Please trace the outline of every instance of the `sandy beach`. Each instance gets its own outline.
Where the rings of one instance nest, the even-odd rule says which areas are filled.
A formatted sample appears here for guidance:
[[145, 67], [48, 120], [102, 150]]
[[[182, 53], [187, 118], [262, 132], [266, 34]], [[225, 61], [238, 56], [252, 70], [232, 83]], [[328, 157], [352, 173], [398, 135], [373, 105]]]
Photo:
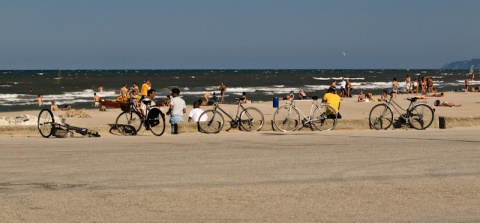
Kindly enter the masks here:
[[[78, 135], [72, 138], [42, 138], [34, 126], [2, 126], [0, 141], [0, 219], [6, 222], [234, 222], [240, 221], [263, 222], [449, 222], [475, 222], [480, 220], [479, 207], [480, 160], [478, 112], [480, 97], [479, 93], [447, 93], [446, 97], [425, 99], [431, 106], [435, 100], [459, 103], [462, 107], [435, 107], [437, 116], [452, 117], [451, 121], [457, 120], [456, 126], [441, 130], [433, 126], [425, 131], [398, 129], [383, 131], [371, 130], [355, 123], [365, 121], [375, 102], [363, 103], [356, 102], [356, 98], [345, 98], [342, 103], [341, 112], [344, 118], [336, 130], [322, 132], [306, 130], [288, 133], [275, 132], [267, 125], [259, 132], [248, 133], [236, 130], [209, 135], [189, 130], [175, 136], [167, 132], [162, 137], [156, 137], [147, 132], [131, 137], [109, 134], [108, 124], [113, 123], [120, 110], [111, 108], [104, 112], [92, 109], [85, 109], [92, 118], [67, 118], [67, 123], [99, 130], [102, 138], [84, 138]], [[271, 101], [247, 105], [259, 108], [265, 114], [265, 120], [270, 120], [275, 110]], [[0, 117], [28, 114], [38, 116], [38, 111], [1, 113]], [[403, 106], [409, 104], [404, 98], [414, 95], [399, 95], [397, 101]], [[236, 105], [220, 105], [231, 112], [235, 113]], [[308, 111], [310, 102], [300, 102], [296, 105], [305, 104], [303, 110]], [[57, 111], [54, 115], [61, 115], [63, 111]]]
[[[480, 126], [480, 115], [477, 114], [480, 109], [480, 94], [473, 92], [466, 93], [462, 92], [448, 92], [445, 97], [428, 97], [418, 100], [426, 102], [435, 109], [436, 120], [431, 128], [438, 128], [438, 117], [445, 117], [447, 121], [447, 128]], [[339, 121], [335, 129], [340, 130], [369, 130], [368, 119], [370, 109], [379, 102], [358, 102], [356, 97], [344, 98], [343, 97], [340, 112], [344, 118]], [[70, 117], [66, 119], [67, 123], [73, 125], [87, 128], [99, 131], [102, 136], [112, 135], [109, 133], [110, 127], [108, 124], [114, 124], [117, 116], [122, 110], [108, 107], [106, 112], [101, 112], [94, 108], [84, 108], [91, 118], [86, 118]], [[273, 103], [269, 101], [267, 102], [256, 102], [244, 105], [247, 107], [255, 107], [262, 111], [266, 122], [261, 131], [272, 131], [271, 121], [276, 108], [273, 108]], [[16, 126], [0, 125], [0, 135], [7, 135], [11, 136], [20, 135], [29, 135], [34, 136], [39, 134], [34, 126]], [[0, 117], [13, 117], [21, 115], [30, 115], [37, 117], [40, 110], [14, 112], [6, 112], [0, 113]], [[406, 109], [409, 103], [405, 98], [416, 96], [412, 94], [405, 94], [403, 95], [398, 95], [396, 102]], [[301, 110], [306, 115], [310, 111], [311, 101], [297, 101], [296, 104]], [[451, 102], [462, 105], [460, 107], [437, 107], [433, 105], [435, 100]], [[199, 134], [194, 123], [186, 123], [181, 133], [195, 133]], [[235, 104], [223, 104], [220, 106], [231, 115], [235, 115], [237, 107]], [[184, 116], [184, 120], [188, 120], [188, 114], [192, 107], [191, 103], [187, 103], [187, 112]], [[58, 117], [66, 112], [65, 111], [53, 111], [54, 115]], [[202, 106], [203, 110], [211, 109], [211, 106]], [[168, 110], [165, 106], [160, 109], [165, 112]], [[286, 101], [280, 101], [280, 105], [286, 104]], [[150, 134], [141, 130], [140, 134]], [[167, 116], [167, 131], [169, 126]], [[381, 98], [375, 94], [374, 98]], [[74, 107], [74, 109], [83, 109]], [[169, 134], [168, 130], [165, 134]], [[311, 131], [306, 129], [304, 131]], [[398, 116], [398, 114], [393, 115]]]

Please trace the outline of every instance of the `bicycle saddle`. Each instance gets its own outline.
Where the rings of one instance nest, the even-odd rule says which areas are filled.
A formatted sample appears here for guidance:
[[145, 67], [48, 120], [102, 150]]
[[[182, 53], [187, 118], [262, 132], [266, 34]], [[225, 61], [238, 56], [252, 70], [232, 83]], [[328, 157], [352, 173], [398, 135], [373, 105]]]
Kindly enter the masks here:
[[412, 102], [414, 102], [418, 100], [420, 98], [413, 97], [415, 98], [408, 98], [406, 99]]

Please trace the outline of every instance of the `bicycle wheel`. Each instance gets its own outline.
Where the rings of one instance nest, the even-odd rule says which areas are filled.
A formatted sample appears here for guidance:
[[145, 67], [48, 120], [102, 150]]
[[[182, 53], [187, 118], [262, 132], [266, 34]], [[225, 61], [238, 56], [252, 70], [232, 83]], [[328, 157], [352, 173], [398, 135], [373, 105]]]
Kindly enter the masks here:
[[250, 107], [243, 110], [240, 115], [240, 125], [243, 129], [247, 131], [251, 131], [253, 130], [258, 131], [263, 127], [264, 123], [264, 117], [261, 111], [256, 108]]
[[336, 126], [337, 120], [337, 113], [336, 109], [335, 109], [329, 105], [323, 105], [319, 106], [316, 106], [318, 107], [314, 110], [313, 115], [311, 118], [311, 122], [310, 122], [312, 130], [318, 129], [316, 130], [326, 131], [331, 130]]
[[369, 120], [370, 128], [378, 130], [383, 129], [388, 129], [393, 123], [393, 112], [390, 107], [389, 107], [385, 104], [378, 104], [371, 109], [369, 116]]
[[221, 113], [218, 112], [214, 110], [206, 110], [200, 115], [198, 125], [201, 131], [205, 133], [216, 133], [220, 132], [223, 127], [224, 123], [224, 119]]
[[38, 129], [41, 135], [45, 138], [47, 138], [54, 134], [55, 129], [54, 128], [54, 122], [55, 124], [53, 113], [48, 109], [42, 109], [38, 117]]
[[429, 127], [432, 123], [434, 118], [434, 114], [433, 109], [429, 106], [425, 104], [416, 104], [410, 111], [410, 113], [409, 122], [412, 127], [418, 130], [423, 130]]
[[298, 127], [300, 123], [300, 115], [297, 109], [289, 105], [284, 105], [286, 106], [279, 107], [275, 112], [273, 118], [273, 120], [275, 127], [284, 132], [292, 131], [298, 128]]
[[166, 124], [165, 123], [165, 119], [164, 115], [159, 108], [153, 108], [149, 110], [147, 122], [150, 129], [153, 134], [157, 136], [161, 136], [164, 133]]
[[136, 134], [140, 129], [142, 125], [143, 120], [141, 118], [139, 113], [132, 111], [128, 111], [130, 112], [123, 112], [117, 117], [115, 125], [119, 133], [123, 135], [136, 135]]

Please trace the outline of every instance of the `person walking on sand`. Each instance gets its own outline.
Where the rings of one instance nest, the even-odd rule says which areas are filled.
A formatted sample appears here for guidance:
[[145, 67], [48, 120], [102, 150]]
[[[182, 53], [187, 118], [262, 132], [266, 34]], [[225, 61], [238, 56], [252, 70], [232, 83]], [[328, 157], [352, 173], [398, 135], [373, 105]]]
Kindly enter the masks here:
[[99, 106], [100, 98], [95, 92], [94, 94], [93, 100], [94, 104], [94, 107], [98, 107]]
[[36, 98], [38, 106], [42, 106], [43, 104], [43, 100], [41, 96], [42, 95], [38, 95], [37, 100]]
[[170, 115], [171, 133], [173, 134], [177, 134], [178, 132], [178, 128], [176, 123], [180, 122], [184, 122], [183, 115], [186, 111], [186, 105], [185, 101], [181, 98], [179, 97], [180, 95], [180, 91], [178, 88], [174, 88], [173, 90], [172, 88], [172, 98], [170, 103], [170, 107], [166, 115]]
[[225, 93], [227, 89], [226, 84], [225, 86], [224, 82], [221, 82], [221, 84], [219, 88], [221, 96], [221, 103], [224, 103], [224, 99]]

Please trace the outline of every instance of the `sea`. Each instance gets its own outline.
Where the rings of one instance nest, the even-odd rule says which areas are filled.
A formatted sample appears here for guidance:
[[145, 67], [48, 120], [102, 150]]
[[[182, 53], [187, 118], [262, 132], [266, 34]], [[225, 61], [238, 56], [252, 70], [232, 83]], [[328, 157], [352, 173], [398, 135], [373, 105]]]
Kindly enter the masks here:
[[[115, 100], [119, 93], [119, 89], [125, 84], [130, 88], [134, 82], [139, 86], [147, 79], [151, 80], [152, 88], [156, 90], [156, 103], [162, 103], [165, 97], [170, 94], [173, 87], [181, 90], [181, 96], [189, 105], [200, 98], [206, 93], [215, 93], [219, 96], [219, 86], [222, 81], [227, 87], [225, 98], [226, 102], [233, 102], [245, 92], [248, 99], [253, 103], [261, 101], [271, 101], [275, 97], [282, 97], [291, 91], [297, 92], [302, 89], [309, 95], [322, 97], [334, 80], [338, 85], [342, 78], [348, 78], [354, 86], [353, 95], [357, 94], [361, 89], [366, 93], [380, 94], [384, 90], [390, 90], [393, 78], [397, 78], [403, 88], [406, 75], [410, 75], [413, 80], [421, 76], [429, 76], [433, 78], [435, 87], [440, 92], [454, 91], [463, 88], [465, 78], [470, 77], [469, 70], [348, 70], [338, 69], [334, 70], [318, 69], [293, 69], [277, 70], [273, 69], [253, 70], [216, 69], [212, 70], [63, 70], [0, 70], [0, 112], [31, 110], [41, 109], [36, 102], [37, 95], [41, 95], [44, 101], [44, 107], [48, 107], [54, 99], [59, 106], [70, 105], [75, 109], [92, 108], [93, 94], [97, 93], [104, 100]], [[98, 91], [99, 86], [103, 86], [103, 92]], [[473, 81], [472, 84], [480, 84], [480, 81]]]

